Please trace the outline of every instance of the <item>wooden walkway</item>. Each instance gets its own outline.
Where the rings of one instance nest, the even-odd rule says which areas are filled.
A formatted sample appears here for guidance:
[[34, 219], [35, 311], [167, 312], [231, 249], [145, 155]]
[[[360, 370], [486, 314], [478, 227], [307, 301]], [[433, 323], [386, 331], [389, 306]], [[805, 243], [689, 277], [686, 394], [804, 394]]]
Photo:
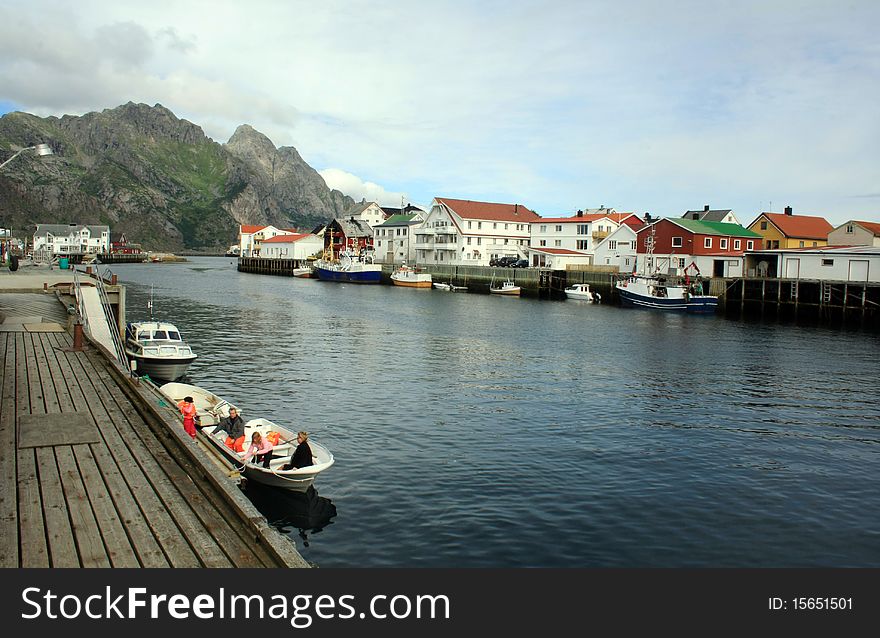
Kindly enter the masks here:
[[[174, 449], [177, 444], [170, 432], [159, 437], [142, 416], [143, 406], [133, 405], [103, 354], [91, 346], [83, 352], [65, 352], [73, 344], [67, 332], [30, 332], [24, 330], [0, 332], [0, 534], [5, 541], [0, 567], [283, 567], [296, 565], [298, 561], [282, 557], [243, 520], [242, 512], [206, 480], [192, 480], [205, 468], [197, 468]], [[291, 544], [291, 553], [305, 565]]]

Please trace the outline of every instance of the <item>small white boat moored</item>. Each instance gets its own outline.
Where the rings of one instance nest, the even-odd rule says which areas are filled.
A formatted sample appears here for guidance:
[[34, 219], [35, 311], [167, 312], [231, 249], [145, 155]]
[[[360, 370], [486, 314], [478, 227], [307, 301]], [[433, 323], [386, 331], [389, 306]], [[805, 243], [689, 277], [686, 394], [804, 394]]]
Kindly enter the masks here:
[[128, 357], [136, 362], [136, 374], [141, 375], [148, 375], [152, 378], [169, 381], [173, 381], [185, 375], [188, 369], [197, 357], [183, 340], [179, 331], [173, 324], [155, 321], [129, 323], [126, 328], [125, 350]]
[[512, 280], [508, 279], [499, 286], [490, 283], [489, 294], [495, 294], [513, 296], [519, 296], [521, 293], [521, 287], [515, 285]]
[[259, 432], [263, 438], [277, 438], [279, 444], [274, 444], [273, 456], [268, 468], [256, 463], [255, 458], [251, 458], [247, 464], [243, 463], [244, 453], [237, 453], [225, 445], [226, 433], [222, 431], [212, 435], [213, 428], [224, 418], [228, 416], [230, 407], [238, 408], [208, 390], [193, 385], [177, 383], [168, 383], [159, 388], [160, 392], [176, 404], [185, 397], [192, 397], [200, 419], [201, 432], [220, 453], [248, 479], [262, 484], [300, 492], [308, 489], [319, 474], [333, 465], [336, 460], [325, 446], [309, 438], [308, 444], [312, 452], [312, 466], [282, 470], [283, 466], [289, 462], [291, 455], [296, 448], [297, 432], [286, 427], [262, 418], [252, 419], [244, 424], [246, 450], [255, 432]]
[[597, 303], [601, 300], [601, 296], [597, 293], [590, 290], [589, 284], [583, 283], [579, 283], [569, 287], [565, 288], [564, 292], [569, 299], [581, 300], [590, 303]]

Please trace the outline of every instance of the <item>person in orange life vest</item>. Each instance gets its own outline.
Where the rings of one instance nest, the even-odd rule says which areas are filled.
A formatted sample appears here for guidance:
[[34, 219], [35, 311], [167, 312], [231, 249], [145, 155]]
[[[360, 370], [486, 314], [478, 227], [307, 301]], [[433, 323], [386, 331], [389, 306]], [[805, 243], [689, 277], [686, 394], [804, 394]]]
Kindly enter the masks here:
[[178, 406], [183, 416], [183, 423], [185, 431], [194, 439], [196, 438], [196, 431], [195, 426], [199, 420], [192, 396], [188, 396], [178, 403]]
[[240, 453], [244, 451], [244, 444], [245, 438], [244, 427], [244, 423], [234, 406], [229, 408], [229, 416], [222, 419], [211, 433], [214, 434], [224, 430], [227, 434], [224, 444], [229, 448], [236, 452]]
[[269, 463], [273, 456], [272, 450], [275, 448], [269, 440], [262, 437], [259, 432], [254, 432], [252, 436], [252, 441], [243, 459], [245, 465], [255, 454], [257, 463], [261, 462], [264, 468], [269, 468]]

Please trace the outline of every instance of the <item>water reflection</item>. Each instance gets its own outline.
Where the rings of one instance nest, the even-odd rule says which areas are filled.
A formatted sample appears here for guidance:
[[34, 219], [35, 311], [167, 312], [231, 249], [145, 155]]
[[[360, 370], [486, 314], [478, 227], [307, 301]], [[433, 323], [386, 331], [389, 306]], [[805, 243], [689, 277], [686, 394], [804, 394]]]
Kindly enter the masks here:
[[296, 529], [305, 547], [309, 546], [309, 533], [319, 533], [332, 522], [338, 511], [330, 499], [320, 496], [314, 487], [310, 486], [306, 492], [297, 492], [251, 483], [246, 488], [245, 493], [267, 519], [268, 523], [277, 528], [284, 534], [291, 535]]

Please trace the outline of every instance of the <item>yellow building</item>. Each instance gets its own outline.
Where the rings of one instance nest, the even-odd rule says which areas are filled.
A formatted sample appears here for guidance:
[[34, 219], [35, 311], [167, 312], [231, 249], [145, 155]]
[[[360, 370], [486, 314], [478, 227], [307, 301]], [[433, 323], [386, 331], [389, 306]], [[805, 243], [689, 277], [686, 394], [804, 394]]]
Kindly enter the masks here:
[[762, 249], [773, 249], [812, 248], [828, 245], [828, 234], [833, 230], [833, 226], [822, 217], [802, 215], [792, 215], [792, 207], [786, 207], [784, 213], [763, 212], [749, 225], [749, 229], [762, 236]]

